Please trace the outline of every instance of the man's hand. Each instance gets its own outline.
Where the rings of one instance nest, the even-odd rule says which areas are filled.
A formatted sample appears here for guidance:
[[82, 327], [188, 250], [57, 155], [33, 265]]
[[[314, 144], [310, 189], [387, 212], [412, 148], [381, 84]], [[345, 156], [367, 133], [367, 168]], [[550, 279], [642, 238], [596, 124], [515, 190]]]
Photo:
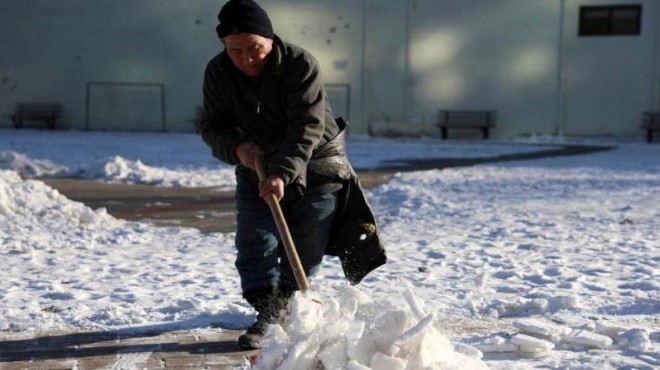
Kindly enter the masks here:
[[258, 155], [263, 157], [264, 154], [262, 149], [254, 142], [246, 142], [239, 145], [236, 150], [236, 154], [240, 160], [241, 164], [253, 170], [257, 170], [254, 161], [254, 156]]
[[275, 175], [271, 175], [273, 176], [269, 176], [267, 180], [259, 184], [259, 196], [265, 200], [270, 193], [274, 194], [279, 202], [283, 198], [284, 194], [284, 183], [283, 179]]

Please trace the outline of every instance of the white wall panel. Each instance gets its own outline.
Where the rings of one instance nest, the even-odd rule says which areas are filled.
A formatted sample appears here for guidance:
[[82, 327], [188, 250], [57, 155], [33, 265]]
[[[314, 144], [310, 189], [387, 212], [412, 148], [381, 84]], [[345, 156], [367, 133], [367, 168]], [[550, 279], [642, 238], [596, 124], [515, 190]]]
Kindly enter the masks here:
[[[271, 16], [277, 34], [313, 52], [321, 64], [326, 82], [339, 86], [350, 86], [350, 95], [336, 89], [329, 94], [338, 114], [351, 118], [351, 133], [438, 135], [434, 124], [438, 109], [497, 109], [498, 126], [493, 135], [502, 137], [530, 134], [609, 135], [639, 135], [640, 112], [660, 108], [660, 49], [659, 1], [653, 0], [265, 0], [261, 3]], [[223, 1], [199, 0], [124, 0], [102, 1], [76, 0], [0, 0], [0, 113], [9, 113], [16, 102], [59, 101], [63, 106], [63, 126], [84, 128], [87, 120], [86, 86], [90, 82], [161, 84], [164, 89], [166, 131], [191, 131], [196, 106], [202, 103], [201, 87], [205, 63], [223, 48], [215, 34], [216, 16]], [[577, 38], [579, 5], [639, 4], [643, 5], [642, 36]], [[116, 128], [134, 124], [128, 118], [107, 112], [106, 124]], [[0, 125], [11, 126], [10, 120], [2, 115]], [[147, 116], [157, 109], [144, 107]]]

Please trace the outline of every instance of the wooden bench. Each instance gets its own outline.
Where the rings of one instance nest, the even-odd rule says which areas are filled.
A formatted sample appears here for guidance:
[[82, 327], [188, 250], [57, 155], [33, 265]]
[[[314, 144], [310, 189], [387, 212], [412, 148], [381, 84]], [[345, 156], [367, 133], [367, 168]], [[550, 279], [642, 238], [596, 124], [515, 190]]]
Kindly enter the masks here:
[[650, 143], [653, 141], [653, 131], [660, 131], [660, 112], [643, 112], [643, 119], [642, 128], [647, 131], [647, 142]]
[[14, 113], [9, 115], [13, 120], [15, 128], [23, 128], [26, 121], [42, 121], [48, 129], [53, 130], [56, 126], [56, 122], [60, 115], [61, 107], [59, 104], [51, 103], [17, 103], [15, 109]]
[[439, 119], [437, 125], [440, 128], [442, 139], [448, 139], [448, 128], [457, 129], [478, 129], [482, 131], [484, 139], [489, 139], [490, 129], [495, 126], [496, 118], [496, 110], [439, 110]]

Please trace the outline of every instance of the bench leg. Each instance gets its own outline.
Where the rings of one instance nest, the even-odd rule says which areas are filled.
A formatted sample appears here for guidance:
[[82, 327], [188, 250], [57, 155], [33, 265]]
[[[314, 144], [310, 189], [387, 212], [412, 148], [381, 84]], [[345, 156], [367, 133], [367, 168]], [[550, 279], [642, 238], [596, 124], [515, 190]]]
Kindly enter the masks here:
[[484, 127], [483, 129], [482, 127], [483, 133], [483, 138], [486, 139], [484, 140], [489, 139], [489, 129], [488, 127]]
[[55, 127], [55, 120], [53, 119], [49, 119], [47, 122], [47, 129], [49, 130], [53, 130]]
[[15, 118], [14, 119], [14, 127], [17, 129], [19, 129], [23, 127], [22, 117], [17, 117]]
[[443, 140], [446, 140], [448, 136], [448, 128], [446, 127], [442, 127], [441, 130], [441, 136]]
[[650, 143], [653, 141], [653, 130], [649, 129], [647, 131], [647, 142]]

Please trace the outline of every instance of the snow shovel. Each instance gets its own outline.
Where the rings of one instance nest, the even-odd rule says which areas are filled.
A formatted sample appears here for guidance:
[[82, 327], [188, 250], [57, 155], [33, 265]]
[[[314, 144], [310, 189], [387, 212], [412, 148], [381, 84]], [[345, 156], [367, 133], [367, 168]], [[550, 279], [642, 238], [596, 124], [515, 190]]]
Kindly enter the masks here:
[[[309, 289], [309, 284], [288, 227], [279, 203], [275, 194], [269, 193], [266, 200], [271, 210], [278, 230], [289, 262], [292, 268], [293, 273], [299, 289], [304, 293]], [[263, 164], [263, 157], [257, 154], [254, 158], [255, 167], [260, 181], [265, 181], [268, 177]]]

